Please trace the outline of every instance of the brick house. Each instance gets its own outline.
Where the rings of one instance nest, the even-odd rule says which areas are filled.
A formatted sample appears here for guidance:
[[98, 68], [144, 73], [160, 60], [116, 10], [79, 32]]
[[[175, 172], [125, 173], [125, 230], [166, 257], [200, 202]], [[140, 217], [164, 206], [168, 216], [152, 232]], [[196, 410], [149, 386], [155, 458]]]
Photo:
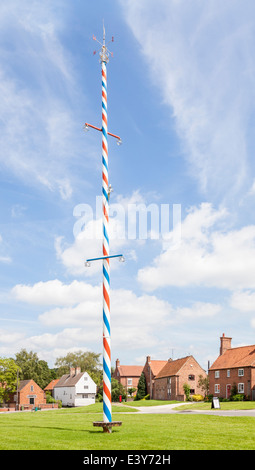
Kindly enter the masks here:
[[232, 388], [235, 384], [238, 394], [243, 394], [253, 400], [255, 400], [255, 345], [245, 346], [234, 348], [231, 347], [231, 342], [232, 338], [228, 337], [227, 338], [224, 333], [220, 339], [220, 354], [219, 356], [209, 369], [209, 393], [220, 398], [229, 398], [231, 393]]
[[156, 376], [154, 380], [153, 399], [164, 400], [175, 400], [184, 401], [185, 397], [183, 389], [183, 386], [186, 382], [190, 387], [190, 394], [204, 394], [198, 384], [200, 374], [204, 377], [208, 376], [205, 371], [191, 355], [177, 360], [169, 360]]
[[147, 392], [150, 396], [152, 399], [153, 395], [153, 391], [154, 381], [156, 376], [162, 369], [166, 364], [168, 362], [165, 360], [151, 360], [151, 356], [147, 356], [146, 358], [146, 362], [143, 369], [143, 372], [145, 376], [146, 380]]
[[[30, 379], [28, 380], [22, 380], [19, 382], [18, 395], [18, 404], [17, 409], [31, 409], [35, 407], [46, 408], [46, 400], [44, 391], [37, 384], [34, 380]], [[13, 402], [17, 403], [17, 392], [13, 396]]]
[[140, 377], [143, 370], [143, 366], [133, 365], [120, 365], [120, 362], [118, 358], [116, 361], [116, 367], [113, 374], [112, 375], [113, 378], [117, 379], [120, 384], [122, 384], [126, 391], [127, 392], [129, 387], [130, 388], [137, 388], [139, 380]]

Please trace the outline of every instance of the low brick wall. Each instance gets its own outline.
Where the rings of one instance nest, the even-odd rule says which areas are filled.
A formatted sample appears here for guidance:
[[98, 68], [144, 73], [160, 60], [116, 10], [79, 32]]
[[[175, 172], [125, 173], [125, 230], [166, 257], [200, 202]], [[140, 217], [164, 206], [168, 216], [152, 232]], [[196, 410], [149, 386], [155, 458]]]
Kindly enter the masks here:
[[[39, 405], [35, 407], [34, 405], [19, 405], [19, 409], [18, 411], [26, 411], [30, 410], [31, 411], [36, 408], [41, 410], [48, 409], [56, 409], [58, 408], [58, 404], [56, 403], [52, 403], [54, 404], [45, 404]], [[12, 411], [13, 412], [17, 411], [16, 408], [13, 406], [8, 406], [0, 408], [0, 413], [3, 412], [8, 412]]]

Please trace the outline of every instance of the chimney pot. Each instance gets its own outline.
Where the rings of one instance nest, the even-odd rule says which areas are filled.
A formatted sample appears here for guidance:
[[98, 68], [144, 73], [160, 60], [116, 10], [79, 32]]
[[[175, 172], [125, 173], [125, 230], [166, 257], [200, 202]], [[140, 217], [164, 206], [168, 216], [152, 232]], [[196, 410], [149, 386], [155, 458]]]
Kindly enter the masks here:
[[74, 367], [70, 367], [70, 376], [76, 375], [75, 374], [75, 368]]
[[81, 374], [81, 367], [76, 367], [75, 370], [75, 376], [77, 376], [80, 372]]

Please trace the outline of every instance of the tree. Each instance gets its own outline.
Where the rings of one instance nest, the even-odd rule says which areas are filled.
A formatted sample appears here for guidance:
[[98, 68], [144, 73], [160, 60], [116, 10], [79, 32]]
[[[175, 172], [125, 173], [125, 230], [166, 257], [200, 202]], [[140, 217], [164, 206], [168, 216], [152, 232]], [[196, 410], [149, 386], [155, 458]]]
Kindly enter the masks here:
[[68, 374], [71, 367], [80, 367], [82, 371], [86, 371], [91, 377], [95, 382], [98, 386], [102, 379], [102, 368], [101, 364], [99, 360], [100, 355], [89, 351], [85, 352], [79, 350], [79, 351], [67, 354], [66, 356], [57, 358], [55, 364], [58, 368], [58, 377], [60, 377], [64, 374]]
[[140, 377], [139, 380], [137, 389], [136, 400], [139, 400], [143, 398], [147, 395], [147, 390], [146, 379], [144, 373], [142, 372]]
[[[119, 400], [119, 396], [121, 395], [123, 400], [127, 399], [126, 398], [126, 393], [125, 389], [122, 384], [119, 383], [117, 379], [113, 378], [111, 378], [111, 394], [112, 402], [118, 402]], [[101, 401], [103, 400], [103, 384], [101, 383], [98, 388], [97, 396], [100, 402]]]
[[136, 390], [136, 388], [134, 387], [130, 387], [130, 389], [129, 387], [127, 391], [129, 396], [132, 397], [132, 395]]
[[207, 396], [209, 393], [209, 378], [208, 376], [204, 377], [201, 375], [199, 375], [199, 377], [198, 386], [203, 390], [204, 394], [204, 396]]
[[20, 380], [27, 380], [32, 379], [43, 389], [51, 380], [51, 372], [46, 361], [38, 359], [37, 353], [31, 351], [27, 353], [26, 349], [22, 349], [16, 356], [15, 363], [19, 366], [21, 370], [20, 375]]
[[0, 401], [8, 402], [10, 394], [15, 393], [17, 389], [17, 371], [20, 370], [13, 359], [7, 358], [0, 358]]

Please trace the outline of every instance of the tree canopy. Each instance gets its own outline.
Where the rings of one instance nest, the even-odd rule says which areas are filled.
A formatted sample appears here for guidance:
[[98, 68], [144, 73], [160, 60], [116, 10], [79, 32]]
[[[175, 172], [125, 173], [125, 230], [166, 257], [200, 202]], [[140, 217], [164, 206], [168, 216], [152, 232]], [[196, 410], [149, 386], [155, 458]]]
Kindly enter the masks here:
[[0, 358], [0, 401], [7, 402], [9, 401], [9, 395], [17, 391], [17, 373], [20, 369], [13, 359], [9, 358]]
[[57, 358], [55, 364], [58, 368], [57, 374], [59, 378], [64, 374], [70, 373], [69, 372], [70, 367], [80, 367], [82, 371], [86, 371], [98, 385], [102, 379], [102, 366], [99, 359], [101, 355], [90, 351], [84, 352], [80, 350], [76, 352], [68, 353], [66, 356]]
[[33, 379], [43, 390], [52, 379], [52, 373], [48, 366], [47, 362], [38, 358], [37, 354], [31, 351], [27, 353], [26, 349], [22, 349], [16, 356], [15, 363], [21, 368], [20, 375], [20, 379], [23, 380]]

